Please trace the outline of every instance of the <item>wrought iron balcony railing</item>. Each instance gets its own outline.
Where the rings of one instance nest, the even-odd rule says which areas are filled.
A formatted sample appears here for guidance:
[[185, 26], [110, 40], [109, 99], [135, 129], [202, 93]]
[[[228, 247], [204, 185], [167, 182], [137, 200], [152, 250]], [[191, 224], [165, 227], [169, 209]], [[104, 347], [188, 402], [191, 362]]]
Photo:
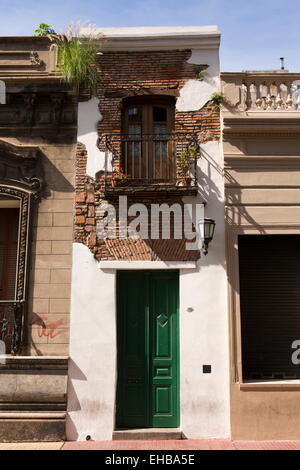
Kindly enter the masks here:
[[22, 328], [24, 305], [24, 301], [12, 301], [0, 300], [0, 340], [5, 343], [5, 354], [16, 354], [20, 351], [21, 343]]
[[171, 188], [180, 190], [189, 189], [197, 190], [197, 160], [200, 155], [197, 134], [179, 134], [140, 135], [135, 134], [121, 135], [105, 135], [105, 192], [113, 192], [122, 189], [131, 189], [132, 192], [138, 189], [151, 190], [167, 190]]

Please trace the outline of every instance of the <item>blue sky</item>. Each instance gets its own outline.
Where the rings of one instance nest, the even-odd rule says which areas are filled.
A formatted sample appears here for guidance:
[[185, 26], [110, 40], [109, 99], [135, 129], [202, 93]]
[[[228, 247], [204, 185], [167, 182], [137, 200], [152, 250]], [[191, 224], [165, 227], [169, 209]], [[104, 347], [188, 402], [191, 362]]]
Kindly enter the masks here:
[[279, 57], [285, 57], [285, 66], [292, 72], [300, 72], [300, 0], [289, 2], [273, 0], [138, 0], [52, 0], [0, 0], [1, 11], [0, 16], [0, 35], [31, 35], [41, 22], [46, 22], [57, 30], [64, 30], [66, 25], [72, 21], [82, 20], [100, 27], [123, 26], [169, 26], [218, 25], [222, 34], [220, 54], [222, 71], [235, 71], [279, 68]]

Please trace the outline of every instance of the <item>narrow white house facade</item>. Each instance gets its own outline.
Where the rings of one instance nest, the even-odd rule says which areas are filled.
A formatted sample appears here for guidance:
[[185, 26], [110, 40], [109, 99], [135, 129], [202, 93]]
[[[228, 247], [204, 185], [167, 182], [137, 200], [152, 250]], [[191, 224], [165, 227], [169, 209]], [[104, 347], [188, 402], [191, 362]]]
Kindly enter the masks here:
[[[210, 102], [213, 93], [220, 91], [219, 66], [219, 50], [220, 34], [216, 26], [178, 28], [103, 28], [104, 40], [99, 46], [103, 54], [98, 56], [99, 83], [96, 96], [79, 103], [78, 132], [75, 240], [73, 250], [67, 432], [67, 440], [104, 440], [118, 437], [119, 433], [146, 428], [149, 434], [158, 432], [190, 438], [230, 438], [229, 399], [229, 359], [225, 246], [223, 160], [220, 138], [220, 113]], [[204, 218], [215, 220], [215, 232], [205, 257], [202, 248], [203, 241], [199, 236], [199, 225]], [[122, 224], [120, 201], [126, 201], [129, 212], [126, 222], [128, 226], [145, 210], [149, 216], [145, 223], [141, 218], [135, 237], [131, 237]], [[184, 220], [177, 217], [183, 213], [193, 224], [193, 231], [198, 233], [192, 250], [188, 249]], [[101, 238], [99, 229], [110, 208], [114, 210], [112, 219], [113, 237]], [[151, 237], [153, 205], [163, 205], [157, 237]], [[169, 208], [175, 204], [178, 211], [171, 218], [170, 238], [161, 237]], [[176, 226], [183, 227], [181, 238], [174, 235]], [[146, 239], [141, 236], [142, 224], [149, 235]]]

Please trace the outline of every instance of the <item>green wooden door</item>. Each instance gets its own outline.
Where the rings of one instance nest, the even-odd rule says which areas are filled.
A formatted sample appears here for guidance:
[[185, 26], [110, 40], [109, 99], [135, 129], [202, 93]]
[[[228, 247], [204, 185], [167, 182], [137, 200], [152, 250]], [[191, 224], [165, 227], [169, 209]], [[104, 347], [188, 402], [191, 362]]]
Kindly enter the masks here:
[[116, 410], [116, 428], [163, 427], [179, 427], [179, 339], [178, 316], [179, 294], [179, 278], [178, 271], [120, 271], [117, 276], [117, 314], [118, 371]]

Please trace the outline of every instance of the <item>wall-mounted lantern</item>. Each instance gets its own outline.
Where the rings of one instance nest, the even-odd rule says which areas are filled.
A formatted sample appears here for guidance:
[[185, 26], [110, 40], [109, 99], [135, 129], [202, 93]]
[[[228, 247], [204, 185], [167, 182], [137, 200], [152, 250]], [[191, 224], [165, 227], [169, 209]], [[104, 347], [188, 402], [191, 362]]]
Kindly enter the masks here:
[[214, 220], [209, 218], [203, 218], [205, 219], [201, 219], [198, 223], [199, 233], [200, 239], [201, 239], [203, 243], [202, 247], [204, 255], [207, 255], [208, 251], [208, 246], [210, 242], [213, 238], [216, 224]]

